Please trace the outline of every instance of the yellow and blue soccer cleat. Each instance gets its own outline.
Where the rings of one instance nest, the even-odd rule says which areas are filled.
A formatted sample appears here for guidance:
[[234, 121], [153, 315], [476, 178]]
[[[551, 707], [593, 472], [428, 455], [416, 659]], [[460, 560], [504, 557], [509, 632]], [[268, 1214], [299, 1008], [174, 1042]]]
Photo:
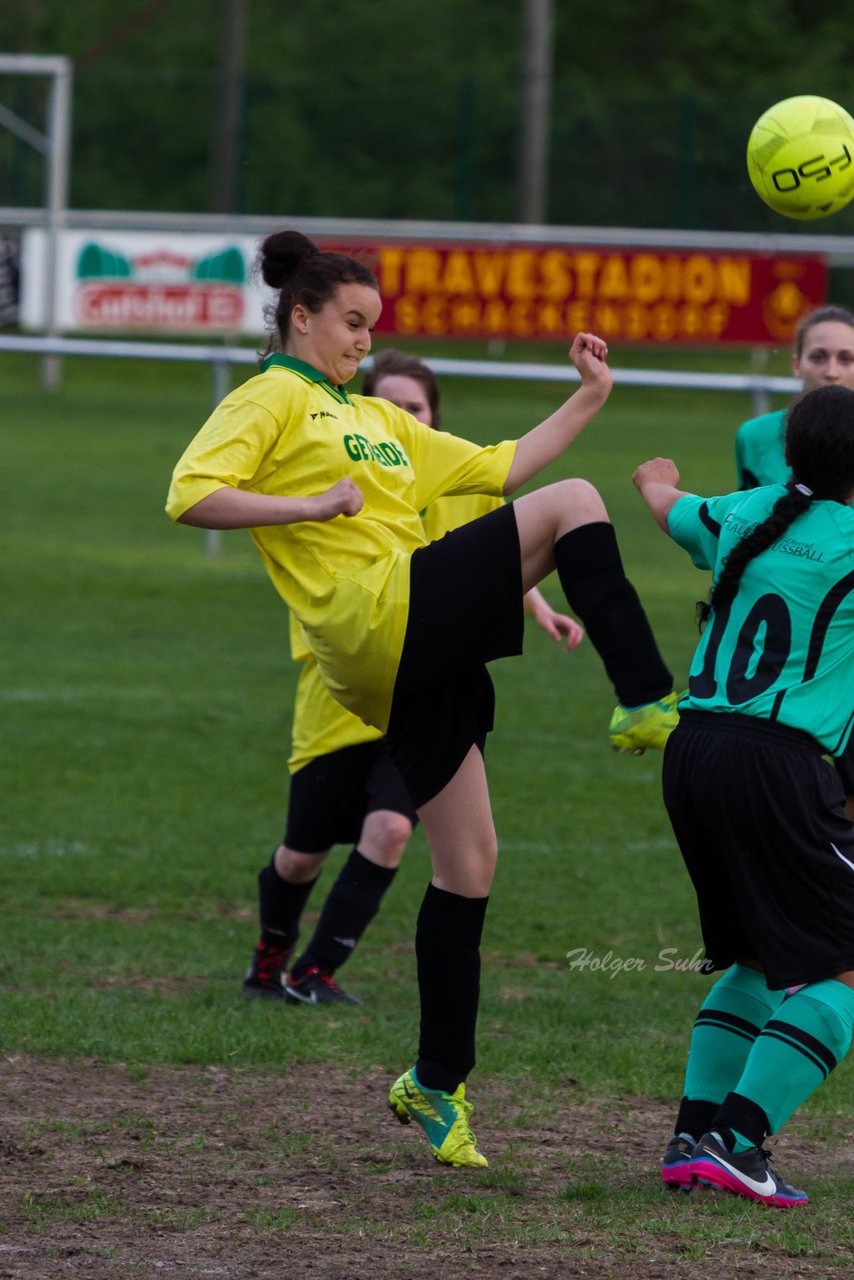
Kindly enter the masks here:
[[402, 1075], [391, 1088], [389, 1102], [391, 1110], [402, 1124], [409, 1124], [413, 1119], [422, 1127], [439, 1162], [456, 1167], [481, 1168], [487, 1167], [488, 1161], [476, 1148], [476, 1140], [469, 1126], [472, 1104], [465, 1100], [465, 1086], [461, 1083], [453, 1094], [425, 1088], [418, 1083], [414, 1068]]
[[661, 700], [630, 709], [618, 705], [612, 715], [609, 727], [609, 737], [614, 750], [640, 755], [647, 749], [663, 750], [669, 735], [678, 724], [679, 716], [677, 705], [679, 696], [674, 691]]

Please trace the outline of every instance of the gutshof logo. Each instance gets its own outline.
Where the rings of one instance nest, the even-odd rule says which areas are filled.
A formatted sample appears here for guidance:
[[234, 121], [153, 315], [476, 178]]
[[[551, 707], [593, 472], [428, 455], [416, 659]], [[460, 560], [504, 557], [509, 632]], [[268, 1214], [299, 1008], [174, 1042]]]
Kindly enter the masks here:
[[226, 331], [240, 327], [244, 312], [243, 286], [247, 272], [240, 249], [230, 246], [196, 259], [164, 248], [130, 257], [90, 241], [82, 248], [78, 258], [75, 309], [81, 325], [87, 327], [187, 331]]

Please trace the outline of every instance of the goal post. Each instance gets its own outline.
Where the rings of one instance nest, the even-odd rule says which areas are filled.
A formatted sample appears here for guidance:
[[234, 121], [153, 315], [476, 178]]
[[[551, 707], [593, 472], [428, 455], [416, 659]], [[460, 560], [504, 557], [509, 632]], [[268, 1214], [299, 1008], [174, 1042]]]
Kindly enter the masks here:
[[[0, 124], [43, 155], [46, 161], [45, 184], [45, 204], [47, 223], [47, 238], [45, 272], [45, 297], [46, 335], [52, 337], [57, 336], [57, 271], [59, 234], [63, 226], [68, 206], [71, 131], [72, 63], [68, 57], [56, 55], [0, 54], [0, 75], [26, 75], [48, 77], [50, 82], [44, 133], [0, 103]], [[51, 389], [57, 385], [59, 378], [59, 358], [54, 355], [44, 356], [42, 367], [42, 384], [45, 389]]]

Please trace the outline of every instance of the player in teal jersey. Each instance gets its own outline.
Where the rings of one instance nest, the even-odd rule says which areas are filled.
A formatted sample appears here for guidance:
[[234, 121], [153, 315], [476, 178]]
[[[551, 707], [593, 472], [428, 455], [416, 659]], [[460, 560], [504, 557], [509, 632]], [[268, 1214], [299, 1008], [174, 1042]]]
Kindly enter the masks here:
[[[854, 389], [854, 313], [843, 307], [831, 305], [819, 308], [808, 314], [798, 325], [791, 361], [794, 376], [801, 379], [803, 391], [808, 391], [823, 385], [840, 385]], [[787, 410], [783, 409], [764, 414], [743, 422], [736, 434], [735, 449], [739, 488], [746, 489], [768, 484], [785, 483], [791, 474], [785, 455], [785, 437]]]
[[[838, 385], [854, 389], [854, 313], [844, 307], [829, 305], [813, 311], [802, 319], [796, 330], [795, 350], [792, 354], [792, 371], [801, 381], [804, 392], [823, 385]], [[779, 410], [745, 421], [736, 433], [735, 449], [739, 488], [746, 489], [769, 484], [786, 483], [792, 475], [785, 454], [785, 435], [788, 410]], [[836, 761], [847, 794], [846, 807], [849, 816], [854, 820], [854, 741], [847, 752]]]
[[789, 413], [785, 450], [794, 476], [786, 483], [706, 500], [679, 490], [676, 464], [660, 458], [639, 466], [633, 479], [660, 526], [715, 578], [710, 603], [700, 608], [706, 625], [691, 666], [688, 694], [680, 702], [681, 720], [665, 751], [663, 782], [665, 805], [697, 896], [708, 971], [726, 970], [704, 1000], [692, 1030], [682, 1103], [661, 1167], [665, 1185], [689, 1189], [697, 1182], [781, 1208], [805, 1203], [808, 1198], [772, 1171], [762, 1145], [825, 1079], [850, 1048], [854, 1023], [854, 826], [845, 814], [843, 787], [825, 756], [841, 754], [850, 739], [854, 710], [854, 389], [826, 385], [807, 393]]

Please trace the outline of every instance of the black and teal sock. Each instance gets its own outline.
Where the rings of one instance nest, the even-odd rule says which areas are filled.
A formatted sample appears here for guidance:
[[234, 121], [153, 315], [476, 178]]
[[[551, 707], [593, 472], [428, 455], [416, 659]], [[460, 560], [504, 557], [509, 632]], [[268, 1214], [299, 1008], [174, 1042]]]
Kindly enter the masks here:
[[318, 878], [306, 883], [294, 884], [282, 878], [276, 870], [273, 858], [270, 863], [262, 869], [258, 876], [261, 940], [270, 945], [290, 950], [296, 942], [299, 930], [299, 922], [309, 896]]
[[292, 976], [296, 980], [313, 965], [331, 973], [341, 967], [351, 955], [368, 926], [379, 910], [382, 899], [393, 881], [397, 870], [376, 865], [354, 847], [327, 897], [313, 934], [304, 953], [292, 967]]
[[479, 997], [481, 936], [489, 897], [471, 899], [437, 888], [431, 884], [427, 889], [418, 917], [415, 942], [421, 1015], [417, 1078], [424, 1087], [451, 1093], [466, 1079], [475, 1063], [475, 1036]]
[[709, 991], [696, 1017], [692, 1031], [684, 1081], [684, 1094], [676, 1121], [675, 1132], [690, 1134], [698, 1138], [710, 1129], [722, 1102], [739, 1080], [757, 1036], [784, 999], [784, 992], [769, 991], [762, 973], [744, 965], [735, 964], [729, 969]]
[[762, 1147], [771, 1130], [770, 1122], [764, 1109], [753, 1101], [733, 1091], [728, 1094], [709, 1126], [708, 1130], [716, 1133], [727, 1148], [734, 1153], [740, 1153], [755, 1147]]
[[[768, 1133], [776, 1133], [795, 1111], [824, 1081], [849, 1050], [854, 1030], [854, 991], [843, 983], [830, 979], [808, 985], [785, 1001], [777, 1016], [767, 1022], [752, 1047], [739, 1080], [721, 1107], [713, 1127], [730, 1129], [735, 1139], [732, 1150], [739, 1151], [751, 1146], [761, 1146]], [[762, 1114], [767, 1118], [763, 1133], [760, 1124]]]
[[627, 707], [636, 707], [661, 699], [673, 689], [673, 679], [661, 656], [648, 620], [634, 588], [625, 574], [613, 526], [607, 522], [595, 522], [578, 527], [559, 538], [554, 547], [555, 566], [568, 603], [584, 624], [588, 637], [602, 660], [620, 703]]

